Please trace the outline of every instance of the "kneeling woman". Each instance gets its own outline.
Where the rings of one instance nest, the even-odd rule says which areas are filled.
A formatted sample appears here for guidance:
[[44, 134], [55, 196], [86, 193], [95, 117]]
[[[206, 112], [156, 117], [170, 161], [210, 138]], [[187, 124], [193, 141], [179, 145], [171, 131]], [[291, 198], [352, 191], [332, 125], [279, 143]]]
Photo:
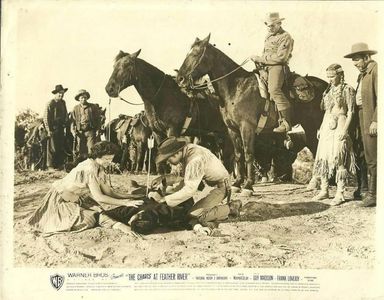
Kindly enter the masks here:
[[113, 156], [118, 150], [117, 145], [104, 141], [95, 144], [91, 151], [90, 158], [82, 162], [61, 180], [55, 181], [50, 189], [43, 199], [42, 203], [27, 222], [40, 232], [51, 234], [61, 232], [80, 231], [98, 226], [107, 227], [120, 230], [124, 232], [133, 234], [130, 227], [109, 217], [101, 204], [120, 206], [136, 207], [144, 202], [140, 200], [132, 200], [132, 195], [120, 193], [113, 191], [107, 183], [104, 167], [111, 162]]
[[337, 192], [330, 205], [340, 205], [344, 200], [344, 190], [348, 172], [355, 174], [355, 159], [352, 147], [352, 142], [348, 132], [354, 110], [355, 102], [355, 93], [352, 87], [344, 83], [344, 73], [341, 66], [337, 64], [332, 64], [327, 69], [327, 76], [330, 81], [330, 86], [325, 92], [322, 101], [322, 107], [325, 111], [323, 121], [318, 133], [319, 142], [315, 160], [313, 174], [321, 178], [321, 192], [312, 200], [321, 200], [329, 198], [328, 189], [328, 184], [329, 180], [336, 171]]

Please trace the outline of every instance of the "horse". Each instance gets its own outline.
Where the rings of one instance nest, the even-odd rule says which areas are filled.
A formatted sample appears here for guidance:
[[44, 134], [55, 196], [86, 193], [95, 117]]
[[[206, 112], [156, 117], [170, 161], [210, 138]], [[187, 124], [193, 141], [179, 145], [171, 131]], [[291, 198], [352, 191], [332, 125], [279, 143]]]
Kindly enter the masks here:
[[39, 118], [33, 123], [29, 129], [29, 133], [26, 136], [26, 141], [23, 149], [25, 166], [29, 169], [33, 170], [38, 169], [42, 169], [42, 170], [46, 169], [46, 155], [48, 132], [44, 124], [43, 119]]
[[[156, 150], [154, 147], [151, 151], [151, 156], [149, 157], [148, 139], [152, 136], [152, 131], [150, 127], [149, 128], [149, 123], [144, 110], [135, 116], [131, 124], [132, 127], [130, 131], [130, 159], [132, 163], [132, 171], [137, 172], [140, 170], [147, 170], [150, 172], [155, 172], [154, 155]], [[151, 161], [151, 170], [148, 170], [149, 161]]]
[[[213, 87], [222, 101], [222, 106], [221, 110], [224, 121], [228, 128], [229, 134], [234, 144], [236, 165], [238, 176], [233, 185], [238, 190], [244, 182], [243, 190], [251, 190], [255, 180], [254, 160], [258, 150], [255, 146], [257, 129], [259, 120], [265, 113], [266, 99], [262, 97], [258, 81], [254, 73], [245, 70], [217, 48], [209, 43], [210, 34], [204, 39], [200, 41], [197, 37], [178, 72], [177, 81], [182, 88], [193, 88], [194, 81], [205, 75], [209, 76]], [[316, 133], [322, 121], [323, 113], [320, 109], [320, 103], [323, 93], [327, 86], [326, 82], [316, 77], [295, 75], [293, 79], [302, 78], [308, 83], [307, 90], [296, 90], [292, 91], [294, 98], [292, 105], [295, 113], [293, 118], [294, 124], [301, 124], [306, 134], [306, 145], [315, 156], [317, 145]], [[285, 137], [281, 134], [272, 133], [273, 126], [265, 132], [276, 140], [277, 144], [283, 145]], [[310, 88], [314, 94], [311, 100], [307, 102], [301, 101]], [[295, 152], [302, 150], [294, 148]]]
[[[131, 54], [120, 51], [115, 60], [114, 69], [105, 88], [108, 95], [113, 98], [118, 97], [120, 92], [130, 86], [134, 86], [144, 102], [144, 106], [149, 126], [154, 134], [158, 145], [165, 137], [186, 135], [199, 138], [204, 147], [206, 143], [206, 139], [211, 139], [210, 133], [216, 136], [224, 136], [228, 135], [227, 129], [223, 121], [216, 103], [196, 98], [189, 98], [180, 88], [173, 78], [149, 63], [142, 59], [138, 58], [141, 50]], [[229, 169], [233, 169], [230, 160], [225, 158], [231, 157], [231, 153], [224, 153], [224, 165]], [[231, 148], [225, 147], [226, 151], [229, 152]]]

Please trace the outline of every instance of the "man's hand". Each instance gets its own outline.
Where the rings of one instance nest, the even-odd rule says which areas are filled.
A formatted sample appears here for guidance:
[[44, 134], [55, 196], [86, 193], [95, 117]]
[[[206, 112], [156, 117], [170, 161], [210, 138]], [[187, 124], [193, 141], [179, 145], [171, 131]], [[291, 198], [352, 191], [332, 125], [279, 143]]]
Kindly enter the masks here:
[[250, 57], [253, 62], [258, 63], [262, 63], [263, 61], [262, 57], [255, 55], [253, 55]]
[[377, 122], [371, 122], [369, 129], [369, 134], [372, 136], [377, 136]]
[[165, 182], [166, 180], [166, 179], [165, 175], [162, 175], [154, 179], [153, 180], [151, 184], [151, 188], [154, 189], [156, 189], [160, 184]]
[[122, 199], [121, 202], [122, 205], [129, 207], [137, 207], [143, 204], [145, 202], [142, 200], [136, 200], [126, 199]]
[[160, 203], [165, 202], [165, 200], [163, 196], [159, 193], [156, 191], [152, 191], [154, 192], [149, 192], [148, 194], [148, 198], [152, 199], [157, 202]]

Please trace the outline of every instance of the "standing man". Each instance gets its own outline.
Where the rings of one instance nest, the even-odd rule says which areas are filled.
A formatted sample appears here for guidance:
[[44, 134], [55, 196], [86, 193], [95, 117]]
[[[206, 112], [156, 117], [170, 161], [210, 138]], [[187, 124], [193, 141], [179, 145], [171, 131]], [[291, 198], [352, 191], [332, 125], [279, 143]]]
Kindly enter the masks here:
[[72, 112], [72, 116], [73, 122], [71, 125], [71, 130], [76, 140], [75, 142], [77, 146], [76, 151], [79, 156], [83, 158], [87, 158], [93, 146], [97, 141], [97, 131], [100, 130], [100, 111], [99, 107], [95, 104], [89, 103], [88, 100], [90, 96], [89, 92], [81, 88], [75, 96], [75, 100], [81, 102], [75, 106]]
[[358, 82], [356, 94], [356, 104], [363, 143], [365, 160], [367, 165], [368, 173], [368, 192], [363, 199], [361, 206], [366, 207], [371, 207], [376, 206], [376, 193], [377, 171], [377, 92], [377, 63], [370, 57], [378, 52], [370, 49], [366, 43], [358, 43], [353, 45], [351, 53], [344, 56], [346, 58], [351, 58], [355, 66], [359, 71]]
[[291, 129], [292, 121], [292, 114], [290, 102], [283, 93], [282, 89], [284, 82], [286, 72], [289, 72], [288, 65], [293, 48], [294, 41], [288, 32], [285, 31], [281, 26], [283, 18], [280, 18], [278, 12], [273, 12], [268, 14], [264, 23], [268, 28], [268, 32], [264, 44], [264, 48], [262, 56], [252, 56], [251, 59], [255, 62], [266, 66], [266, 70], [268, 73], [268, 90], [271, 99], [275, 102], [279, 115], [279, 126], [272, 131], [280, 133], [286, 133]]
[[[161, 176], [152, 182], [152, 187], [161, 183], [165, 186], [177, 185], [172, 194], [156, 199], [160, 203], [164, 202], [170, 207], [175, 207], [191, 199], [199, 189], [202, 180], [207, 184], [214, 187], [207, 196], [195, 203], [188, 212], [189, 224], [193, 227], [194, 231], [210, 234], [214, 222], [225, 220], [229, 215], [238, 216], [241, 205], [241, 201], [234, 201], [230, 202], [230, 189], [229, 174], [220, 160], [209, 150], [201, 146], [194, 144], [188, 144], [185, 139], [180, 138], [170, 137], [161, 144], [158, 149], [158, 155], [156, 159], [156, 164], [167, 160], [170, 164], [175, 165], [181, 164], [182, 170], [183, 178], [178, 178], [174, 175], [167, 175]], [[226, 200], [224, 204], [222, 200]]]
[[65, 156], [65, 150], [64, 152], [65, 144], [65, 134], [64, 130], [67, 124], [67, 111], [66, 104], [63, 98], [64, 94], [68, 89], [59, 84], [55, 88], [51, 93], [55, 95], [53, 99], [49, 101], [46, 107], [44, 114], [44, 124], [48, 132], [47, 149], [47, 164], [48, 170], [59, 169], [63, 167]]

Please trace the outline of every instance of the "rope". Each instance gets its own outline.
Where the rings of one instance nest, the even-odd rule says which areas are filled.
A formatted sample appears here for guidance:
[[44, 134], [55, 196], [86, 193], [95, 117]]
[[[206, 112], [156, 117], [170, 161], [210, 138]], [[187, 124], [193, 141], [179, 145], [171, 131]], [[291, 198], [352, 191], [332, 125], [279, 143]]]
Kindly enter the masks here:
[[[212, 83], [220, 80], [225, 78], [238, 70], [247, 63], [250, 59], [251, 58], [247, 58], [237, 67], [235, 69], [224, 75], [212, 80], [210, 80], [210, 83]], [[196, 86], [193, 85], [193, 81], [191, 77], [191, 88], [194, 89], [204, 89], [208, 88], [208, 83], [204, 83]]]

